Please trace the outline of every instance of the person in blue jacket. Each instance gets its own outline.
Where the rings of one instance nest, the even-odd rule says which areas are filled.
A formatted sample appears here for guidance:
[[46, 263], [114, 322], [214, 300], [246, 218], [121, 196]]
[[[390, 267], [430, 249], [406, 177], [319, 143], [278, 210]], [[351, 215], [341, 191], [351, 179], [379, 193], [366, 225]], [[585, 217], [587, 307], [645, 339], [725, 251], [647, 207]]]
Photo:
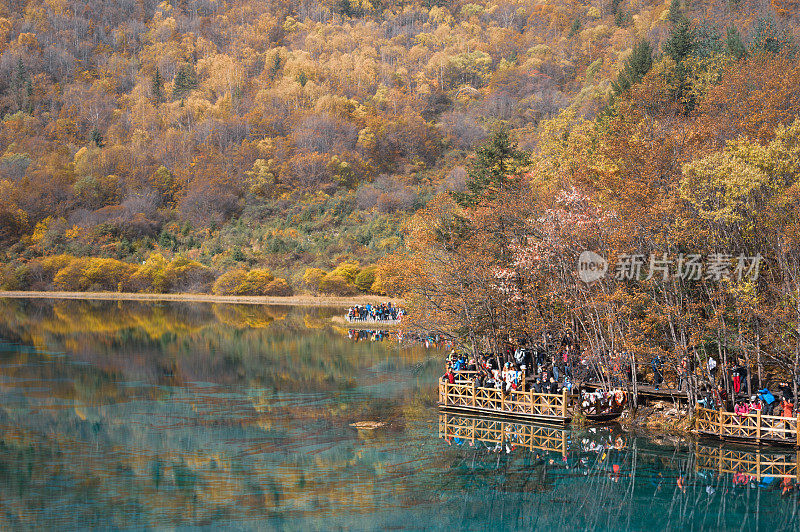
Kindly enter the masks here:
[[773, 409], [777, 402], [773, 394], [766, 388], [758, 390], [759, 398], [764, 401], [765, 405], [766, 405], [762, 413], [765, 415], [771, 415]]

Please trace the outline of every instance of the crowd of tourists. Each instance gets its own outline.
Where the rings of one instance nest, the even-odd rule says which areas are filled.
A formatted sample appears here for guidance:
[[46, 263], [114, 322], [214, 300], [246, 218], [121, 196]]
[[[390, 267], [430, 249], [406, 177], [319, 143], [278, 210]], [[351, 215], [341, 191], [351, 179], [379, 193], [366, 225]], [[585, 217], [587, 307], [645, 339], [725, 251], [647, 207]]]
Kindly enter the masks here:
[[[446, 370], [441, 379], [453, 383], [475, 382], [476, 386], [501, 389], [508, 392], [523, 388], [538, 393], [561, 393], [564, 389], [571, 392], [576, 382], [601, 382], [615, 389], [631, 383], [637, 370], [637, 381], [641, 384], [651, 382], [656, 391], [666, 385], [677, 391], [697, 390], [699, 406], [747, 415], [759, 411], [764, 415], [795, 417], [798, 413], [792, 384], [786, 381], [770, 386], [751, 388], [752, 383], [748, 368], [734, 359], [720, 365], [712, 355], [701, 365], [696, 365], [692, 357], [684, 356], [675, 362], [670, 383], [666, 383], [664, 362], [658, 354], [646, 365], [634, 366], [632, 354], [622, 351], [591, 352], [588, 348], [582, 350], [570, 336], [566, 334], [559, 339], [552, 335], [547, 335], [544, 343], [534, 344], [528, 340], [519, 340], [516, 347], [506, 347], [498, 353], [481, 353], [476, 356], [451, 351], [446, 360]], [[581, 401], [585, 411], [601, 413], [617, 408], [620, 401], [615, 391], [600, 390], [590, 393], [583, 391]]]
[[[786, 381], [761, 388], [754, 387], [748, 367], [735, 358], [727, 364], [719, 364], [714, 356], [709, 356], [702, 365], [696, 365], [692, 357], [685, 356], [678, 359], [674, 367], [675, 381], [667, 383], [665, 375], [665, 363], [660, 355], [655, 355], [646, 367], [652, 376], [646, 378], [644, 371], [638, 374], [637, 379], [640, 384], [651, 383], [656, 391], [666, 385], [670, 389], [680, 392], [689, 391], [692, 382], [697, 383], [698, 405], [710, 409], [720, 409], [741, 415], [752, 414], [758, 411], [765, 415], [793, 417], [798, 413], [792, 385]], [[613, 387], [632, 382], [632, 358], [628, 352], [604, 352], [597, 358], [599, 371]], [[581, 364], [586, 363], [583, 357]]]
[[537, 393], [559, 394], [564, 390], [571, 391], [573, 386], [573, 363], [570, 344], [564, 344], [560, 356], [548, 355], [548, 351], [542, 347], [527, 348], [523, 346], [507, 349], [500, 354], [480, 353], [476, 357], [451, 351], [446, 360], [446, 371], [442, 379], [452, 383], [474, 382], [477, 387], [494, 388], [501, 389], [505, 392], [521, 389], [528, 383], [528, 388]]
[[[760, 387], [755, 386], [747, 367], [735, 359], [729, 364], [719, 364], [713, 356], [709, 356], [701, 367], [697, 369], [688, 357], [683, 357], [677, 364], [678, 390], [683, 390], [685, 382], [687, 391], [689, 378], [695, 378], [702, 382], [698, 387], [698, 405], [705, 408], [732, 412], [742, 416], [759, 413], [763, 415], [790, 417], [797, 415], [796, 403], [792, 384], [786, 380]], [[655, 376], [658, 383], [659, 375], [656, 371]]]
[[356, 305], [349, 308], [347, 314], [348, 321], [353, 322], [399, 321], [400, 321], [405, 314], [404, 309], [392, 305], [391, 301], [377, 305], [366, 304], [364, 305]]
[[731, 395], [722, 383], [715, 386], [704, 386], [701, 390], [698, 405], [705, 408], [733, 412], [741, 416], [760, 413], [764, 415], [790, 417], [795, 417], [795, 400], [792, 388], [787, 381], [783, 381], [778, 384], [776, 393], [771, 392], [769, 388], [762, 388], [752, 395], [742, 397], [740, 393], [733, 392]]
[[[522, 389], [530, 390], [535, 393], [558, 394], [565, 392], [573, 393], [574, 383], [570, 344], [565, 344], [559, 357], [548, 357], [546, 351], [542, 349], [527, 350], [522, 346], [501, 356], [484, 353], [479, 354], [477, 358], [451, 351], [446, 360], [446, 371], [441, 380], [451, 383], [474, 383], [476, 387], [499, 389], [506, 393]], [[581, 402], [584, 412], [596, 415], [620, 412], [627, 402], [627, 395], [622, 390], [611, 390], [600, 389], [593, 391], [581, 391]]]

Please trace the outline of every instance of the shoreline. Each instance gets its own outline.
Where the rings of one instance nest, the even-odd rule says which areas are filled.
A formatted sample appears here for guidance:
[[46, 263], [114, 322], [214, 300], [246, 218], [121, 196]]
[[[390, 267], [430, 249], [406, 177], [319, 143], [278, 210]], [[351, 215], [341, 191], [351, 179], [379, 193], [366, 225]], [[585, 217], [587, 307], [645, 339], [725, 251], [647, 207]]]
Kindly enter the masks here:
[[257, 305], [290, 306], [348, 307], [361, 304], [391, 302], [395, 305], [404, 303], [401, 299], [369, 295], [358, 297], [316, 296], [303, 294], [292, 296], [228, 296], [208, 294], [178, 293], [168, 293], [164, 294], [152, 293], [98, 292], [31, 291], [0, 291], [0, 298], [19, 299], [50, 299], [126, 301], [217, 303]]

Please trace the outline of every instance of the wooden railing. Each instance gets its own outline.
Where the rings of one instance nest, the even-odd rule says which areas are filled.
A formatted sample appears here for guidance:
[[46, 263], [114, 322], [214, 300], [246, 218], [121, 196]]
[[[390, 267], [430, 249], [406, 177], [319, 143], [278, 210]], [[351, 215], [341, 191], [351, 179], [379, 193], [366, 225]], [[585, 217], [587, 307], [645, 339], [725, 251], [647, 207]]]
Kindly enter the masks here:
[[696, 468], [715, 471], [719, 473], [744, 474], [760, 480], [764, 477], [783, 478], [792, 478], [800, 481], [800, 469], [798, 469], [799, 453], [789, 454], [774, 453], [758, 451], [745, 451], [698, 445], [696, 449]]
[[511, 391], [507, 392], [494, 388], [476, 387], [474, 383], [452, 383], [440, 381], [439, 386], [439, 403], [442, 407], [504, 415], [511, 415], [537, 419], [561, 422], [571, 421], [572, 413], [570, 398], [566, 390], [561, 394], [553, 394], [535, 393], [531, 391]]
[[697, 407], [696, 412], [696, 427], [698, 432], [719, 437], [725, 439], [736, 439], [755, 443], [766, 442], [782, 443], [800, 446], [800, 435], [797, 430], [799, 417], [770, 416], [762, 415], [760, 411], [751, 414], [741, 415], [736, 413]]
[[554, 451], [566, 456], [568, 448], [567, 444], [566, 431], [562, 429], [496, 420], [473, 418], [440, 414], [439, 419], [439, 437], [447, 439], [459, 438], [471, 442], [477, 441], [492, 444], [511, 445], [532, 450]]

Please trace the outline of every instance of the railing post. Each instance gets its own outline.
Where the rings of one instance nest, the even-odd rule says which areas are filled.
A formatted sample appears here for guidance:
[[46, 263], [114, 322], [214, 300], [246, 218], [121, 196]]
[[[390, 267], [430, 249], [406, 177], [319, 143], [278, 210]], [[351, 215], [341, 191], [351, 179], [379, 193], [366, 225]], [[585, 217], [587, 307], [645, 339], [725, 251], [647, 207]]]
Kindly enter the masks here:
[[[800, 411], [798, 411], [795, 427], [796, 439], [796, 444], [799, 448], [800, 446]], [[798, 469], [800, 472], [800, 464], [798, 464]]]
[[762, 416], [760, 408], [758, 411], [757, 409], [757, 428], [756, 439], [760, 444], [761, 438], [761, 431], [762, 433], [761, 426], [762, 420], [761, 418]]
[[472, 383], [472, 407], [475, 407], [476, 405], [476, 384], [474, 380]]
[[567, 395], [568, 393], [565, 387], [562, 391], [562, 401], [563, 399], [562, 408], [562, 416], [565, 420], [567, 417]]
[[449, 401], [449, 382], [445, 380], [444, 385], [444, 403], [446, 407]]
[[723, 413], [720, 406], [720, 410], [716, 411], [718, 412], [718, 426], [719, 426], [718, 430], [720, 438], [724, 437], [723, 436]]
[[499, 390], [501, 400], [500, 405], [500, 410], [501, 412], [505, 410], [504, 405], [505, 394], [501, 384], [500, 392]]
[[475, 428], [476, 421], [474, 418], [472, 421], [472, 425], [471, 430], [472, 428], [471, 435], [472, 437], [471, 440], [474, 445], [475, 438], [476, 426]]
[[796, 451], [796, 455], [795, 470], [797, 482], [800, 482], [800, 451]]

